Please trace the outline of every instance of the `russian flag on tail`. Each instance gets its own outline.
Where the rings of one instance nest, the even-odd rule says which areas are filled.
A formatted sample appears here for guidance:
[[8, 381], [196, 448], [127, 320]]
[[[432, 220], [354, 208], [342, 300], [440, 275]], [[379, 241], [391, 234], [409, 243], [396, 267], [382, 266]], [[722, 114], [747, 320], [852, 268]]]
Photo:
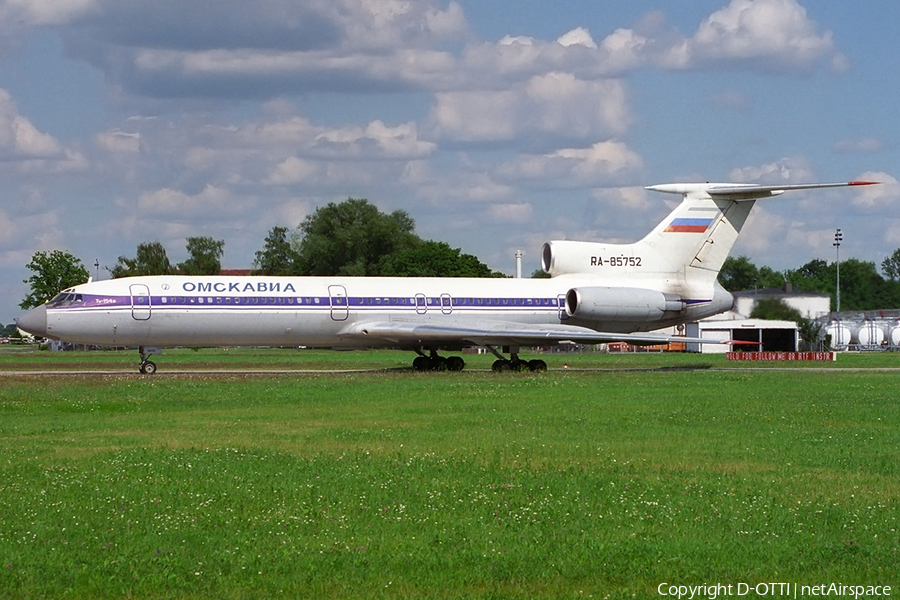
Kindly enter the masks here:
[[714, 218], [674, 218], [664, 230], [664, 232], [693, 233], [703, 233], [708, 229]]

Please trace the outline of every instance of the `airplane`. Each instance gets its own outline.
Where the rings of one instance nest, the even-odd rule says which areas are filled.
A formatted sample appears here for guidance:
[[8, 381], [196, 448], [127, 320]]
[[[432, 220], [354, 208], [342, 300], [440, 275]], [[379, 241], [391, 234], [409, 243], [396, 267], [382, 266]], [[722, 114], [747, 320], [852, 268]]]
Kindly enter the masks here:
[[497, 357], [492, 370], [547, 370], [545, 361], [519, 359], [520, 347], [607, 343], [621, 341], [637, 345], [722, 342], [652, 332], [730, 311], [734, 298], [716, 279], [756, 200], [796, 190], [871, 185], [878, 182], [853, 181], [849, 182], [772, 186], [724, 183], [682, 183], [648, 186], [647, 190], [682, 195], [682, 202], [642, 240], [629, 244], [556, 240], [543, 244], [540, 260], [547, 279], [233, 276], [142, 276], [90, 282], [71, 287], [16, 320], [19, 329], [40, 337], [81, 344], [139, 347], [140, 373], [154, 374], [158, 366], [148, 358], [168, 346], [315, 346], [341, 349], [364, 348], [395, 348], [417, 352], [413, 367], [418, 371], [437, 370], [462, 371], [466, 362], [459, 356], [443, 357], [438, 352], [477, 346], [486, 348]]

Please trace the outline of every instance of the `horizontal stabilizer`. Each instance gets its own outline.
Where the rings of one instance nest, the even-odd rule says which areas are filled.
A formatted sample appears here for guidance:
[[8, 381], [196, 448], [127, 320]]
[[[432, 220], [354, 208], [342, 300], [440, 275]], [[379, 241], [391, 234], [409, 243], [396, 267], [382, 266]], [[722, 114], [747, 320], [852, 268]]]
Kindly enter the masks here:
[[728, 200], [752, 200], [776, 196], [788, 191], [824, 188], [875, 185], [880, 182], [862, 181], [852, 181], [850, 182], [783, 185], [766, 185], [723, 183], [683, 183], [655, 185], [646, 187], [647, 190], [684, 195], [690, 197], [709, 197]]

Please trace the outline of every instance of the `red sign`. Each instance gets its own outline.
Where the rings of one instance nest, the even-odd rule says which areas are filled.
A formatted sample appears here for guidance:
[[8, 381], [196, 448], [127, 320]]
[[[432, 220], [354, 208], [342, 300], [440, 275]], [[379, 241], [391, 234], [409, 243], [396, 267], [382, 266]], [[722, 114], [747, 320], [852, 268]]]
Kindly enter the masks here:
[[762, 352], [727, 352], [727, 360], [760, 361], [832, 361], [836, 360], [836, 353], [832, 352]]

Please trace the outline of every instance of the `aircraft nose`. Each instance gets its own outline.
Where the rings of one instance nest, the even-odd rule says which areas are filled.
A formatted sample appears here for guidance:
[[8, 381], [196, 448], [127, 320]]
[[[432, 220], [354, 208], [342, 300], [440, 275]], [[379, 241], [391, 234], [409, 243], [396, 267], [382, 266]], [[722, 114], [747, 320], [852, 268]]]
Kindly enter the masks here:
[[47, 331], [47, 310], [45, 304], [29, 311], [22, 316], [16, 319], [16, 324], [18, 328], [33, 335], [41, 337], [46, 337]]

